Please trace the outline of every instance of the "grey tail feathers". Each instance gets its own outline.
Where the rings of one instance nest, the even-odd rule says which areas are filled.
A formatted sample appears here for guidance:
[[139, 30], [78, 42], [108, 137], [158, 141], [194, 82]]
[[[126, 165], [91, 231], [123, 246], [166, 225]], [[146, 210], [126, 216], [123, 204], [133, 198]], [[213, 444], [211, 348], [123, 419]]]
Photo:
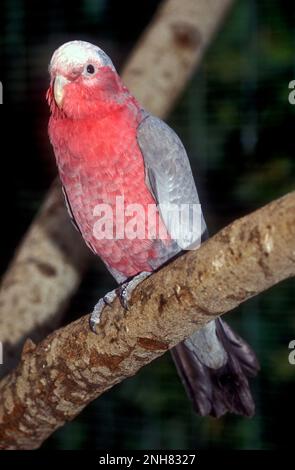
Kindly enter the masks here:
[[226, 364], [218, 369], [212, 369], [201, 363], [196, 354], [187, 348], [184, 341], [172, 349], [171, 353], [183, 383], [197, 413], [203, 416], [210, 415], [218, 418], [228, 412], [251, 417], [255, 411], [255, 406], [249, 386], [248, 377], [252, 377], [256, 375], [259, 370], [259, 364], [255, 355], [250, 346], [223, 321], [220, 318], [216, 320], [216, 330], [217, 336], [226, 351], [228, 356], [228, 360]]

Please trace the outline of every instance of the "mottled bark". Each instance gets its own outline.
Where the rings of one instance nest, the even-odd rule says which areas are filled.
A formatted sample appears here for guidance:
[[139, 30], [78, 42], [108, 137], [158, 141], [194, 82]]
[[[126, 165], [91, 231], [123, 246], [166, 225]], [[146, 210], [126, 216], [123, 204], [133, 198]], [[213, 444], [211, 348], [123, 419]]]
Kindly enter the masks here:
[[130, 310], [124, 312], [118, 300], [104, 310], [98, 335], [89, 331], [88, 315], [53, 333], [37, 346], [28, 341], [25, 346], [20, 364], [16, 370], [1, 381], [0, 388], [0, 449], [35, 449], [57, 428], [73, 418], [91, 401], [114, 385], [133, 375], [142, 367], [156, 358], [214, 318], [231, 310], [243, 302], [282, 280], [295, 275], [295, 192], [288, 195], [237, 221], [222, 230], [196, 250], [188, 252], [144, 281], [134, 292], [130, 304]]
[[[28, 232], [21, 243], [3, 281], [0, 291], [0, 340], [5, 344], [6, 358], [5, 366], [0, 367], [0, 376], [8, 371], [18, 356], [25, 337], [31, 336], [36, 339], [40, 339], [48, 328], [54, 329], [68, 301], [77, 289], [90, 256], [83, 243], [70, 224], [59, 187], [57, 183], [49, 192], [39, 214], [33, 222]], [[184, 87], [199, 61], [217, 26], [221, 21], [232, 0], [166, 0], [136, 48], [123, 72], [123, 80], [144, 106], [158, 116], [165, 116]]]
[[18, 362], [24, 339], [28, 337], [39, 340], [58, 326], [59, 320], [69, 298], [76, 290], [79, 284], [83, 273], [90, 257], [90, 253], [81, 241], [81, 237], [73, 228], [69, 222], [69, 217], [66, 211], [60, 186], [57, 180], [52, 187], [42, 208], [29, 229], [15, 255], [2, 281], [0, 289], [0, 339], [5, 351], [4, 365], [0, 365], [0, 376], [4, 375]]

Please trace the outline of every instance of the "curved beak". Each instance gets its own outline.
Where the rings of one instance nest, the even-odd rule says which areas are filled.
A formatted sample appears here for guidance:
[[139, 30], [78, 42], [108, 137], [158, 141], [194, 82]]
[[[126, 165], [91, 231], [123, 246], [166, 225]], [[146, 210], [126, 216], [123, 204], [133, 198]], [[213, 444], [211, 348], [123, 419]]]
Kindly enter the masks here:
[[54, 92], [54, 98], [59, 108], [61, 108], [63, 100], [64, 94], [64, 86], [69, 83], [69, 80], [65, 78], [65, 77], [61, 75], [57, 75], [54, 80], [54, 88], [53, 86]]

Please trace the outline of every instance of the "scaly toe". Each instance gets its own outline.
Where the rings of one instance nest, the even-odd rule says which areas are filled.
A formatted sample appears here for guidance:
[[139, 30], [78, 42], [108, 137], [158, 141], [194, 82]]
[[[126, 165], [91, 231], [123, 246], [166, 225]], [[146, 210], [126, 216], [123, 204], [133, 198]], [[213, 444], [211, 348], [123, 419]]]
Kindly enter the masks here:
[[94, 308], [93, 311], [90, 316], [89, 322], [91, 330], [95, 333], [97, 333], [97, 326], [99, 325], [101, 317], [102, 312], [106, 304], [103, 298], [101, 298], [97, 303]]
[[91, 330], [95, 333], [97, 333], [97, 326], [100, 324], [101, 316], [105, 306], [107, 305], [109, 306], [115, 299], [117, 295], [116, 290], [115, 290], [108, 292], [105, 296], [98, 301], [93, 310], [93, 311], [90, 316], [89, 322]]
[[128, 288], [128, 283], [123, 283], [117, 290], [117, 294], [119, 298], [121, 304], [124, 309], [127, 310], [129, 309], [129, 302], [130, 298], [128, 295], [127, 286]]
[[133, 292], [136, 287], [145, 279], [150, 276], [150, 274], [152, 273], [144, 271], [134, 277], [129, 281], [122, 283], [118, 289], [117, 290], [117, 294], [120, 300], [122, 307], [126, 310], [130, 309], [129, 308], [129, 303]]
[[117, 292], [116, 289], [114, 289], [106, 294], [103, 298], [104, 301], [106, 305], [111, 305], [114, 300], [115, 300], [117, 296]]

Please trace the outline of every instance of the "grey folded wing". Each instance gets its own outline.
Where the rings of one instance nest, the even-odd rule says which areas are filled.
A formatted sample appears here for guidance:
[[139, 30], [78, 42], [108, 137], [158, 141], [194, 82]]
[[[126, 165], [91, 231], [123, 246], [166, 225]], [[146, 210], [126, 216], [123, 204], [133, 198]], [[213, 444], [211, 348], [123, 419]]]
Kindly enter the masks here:
[[160, 119], [147, 114], [140, 124], [137, 131], [137, 140], [143, 156], [146, 173], [146, 182], [158, 205], [161, 216], [170, 235], [176, 242], [179, 249], [185, 249], [189, 247], [199, 247], [202, 235], [206, 230], [206, 225], [202, 213], [198, 195], [187, 154], [181, 141], [174, 131]]

